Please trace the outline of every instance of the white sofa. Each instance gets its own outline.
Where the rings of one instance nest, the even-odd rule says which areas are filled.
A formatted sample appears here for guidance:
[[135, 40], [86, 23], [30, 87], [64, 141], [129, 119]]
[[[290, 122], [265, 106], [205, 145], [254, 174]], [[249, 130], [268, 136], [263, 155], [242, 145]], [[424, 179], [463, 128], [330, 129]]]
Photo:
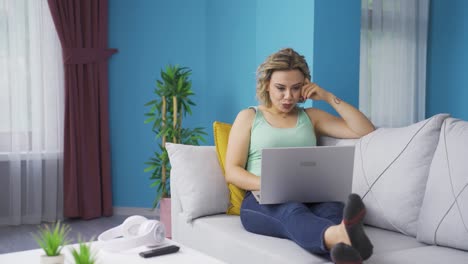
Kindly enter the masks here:
[[[327, 138], [320, 143], [324, 145], [344, 145], [355, 144], [355, 162], [353, 176], [353, 192], [360, 193], [369, 211], [365, 220], [367, 233], [374, 245], [374, 255], [365, 263], [438, 263], [468, 263], [468, 159], [468, 122], [452, 118], [445, 115], [438, 115], [405, 128], [381, 128], [358, 140], [343, 140]], [[172, 238], [176, 241], [194, 248], [228, 263], [331, 263], [327, 259], [309, 253], [290, 240], [258, 235], [245, 231], [238, 216], [224, 214], [228, 201], [228, 191], [218, 164], [212, 159], [216, 158], [215, 146], [191, 148], [203, 148], [203, 153], [182, 155], [186, 151], [174, 145], [168, 148], [172, 166], [171, 182], [172, 186]]]

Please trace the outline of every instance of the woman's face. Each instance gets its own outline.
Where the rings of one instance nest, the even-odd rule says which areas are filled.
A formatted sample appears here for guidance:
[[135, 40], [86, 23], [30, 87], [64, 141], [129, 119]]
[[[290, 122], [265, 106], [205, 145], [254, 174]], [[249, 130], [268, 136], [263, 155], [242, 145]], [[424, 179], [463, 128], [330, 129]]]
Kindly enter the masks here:
[[271, 76], [270, 82], [267, 89], [268, 89], [271, 102], [272, 102], [272, 107], [277, 109], [280, 112], [287, 113], [291, 111], [300, 100], [302, 87], [304, 82], [304, 76], [300, 70], [294, 69], [296, 70], [278, 71], [274, 71]]

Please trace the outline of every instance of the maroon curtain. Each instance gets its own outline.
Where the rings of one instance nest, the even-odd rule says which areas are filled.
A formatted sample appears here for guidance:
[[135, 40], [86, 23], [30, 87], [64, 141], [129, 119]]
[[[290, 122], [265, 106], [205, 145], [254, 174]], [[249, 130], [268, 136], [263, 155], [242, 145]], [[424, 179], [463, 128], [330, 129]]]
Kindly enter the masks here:
[[110, 162], [108, 97], [108, 58], [117, 50], [107, 49], [108, 19], [108, 0], [47, 0], [62, 47], [65, 73], [65, 119], [64, 142], [64, 217], [90, 219], [95, 217], [112, 215], [112, 202]]

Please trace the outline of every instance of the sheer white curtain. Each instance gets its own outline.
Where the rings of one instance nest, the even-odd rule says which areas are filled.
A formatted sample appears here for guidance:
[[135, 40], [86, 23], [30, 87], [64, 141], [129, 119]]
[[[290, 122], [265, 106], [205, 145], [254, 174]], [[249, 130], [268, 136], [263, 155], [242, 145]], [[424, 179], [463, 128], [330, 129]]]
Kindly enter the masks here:
[[360, 87], [359, 109], [367, 115], [376, 126], [383, 127], [394, 127], [405, 126], [425, 118], [426, 63], [427, 37], [429, 15], [429, 0], [362, 0], [361, 21]]
[[38, 223], [42, 221], [54, 221], [62, 216], [63, 206], [62, 198], [63, 144], [64, 80], [61, 47], [46, 0], [0, 0], [0, 224]]

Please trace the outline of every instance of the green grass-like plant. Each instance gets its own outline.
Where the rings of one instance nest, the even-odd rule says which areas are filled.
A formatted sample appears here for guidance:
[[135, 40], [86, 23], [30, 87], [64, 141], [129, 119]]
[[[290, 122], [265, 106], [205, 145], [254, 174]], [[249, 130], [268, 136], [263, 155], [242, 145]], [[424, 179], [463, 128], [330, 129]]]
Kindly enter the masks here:
[[[79, 240], [79, 244], [78, 249], [74, 248], [71, 249], [71, 253], [75, 261], [75, 264], [95, 264], [96, 262], [96, 258], [95, 254], [93, 254], [90, 243], [83, 242], [80, 238]], [[94, 240], [92, 238], [90, 241]]]
[[68, 235], [71, 229], [68, 225], [61, 223], [58, 221], [50, 227], [47, 223], [43, 227], [39, 226], [39, 230], [37, 234], [33, 234], [34, 238], [38, 244], [45, 252], [47, 256], [59, 256], [64, 245], [68, 244], [71, 240], [68, 240]]

